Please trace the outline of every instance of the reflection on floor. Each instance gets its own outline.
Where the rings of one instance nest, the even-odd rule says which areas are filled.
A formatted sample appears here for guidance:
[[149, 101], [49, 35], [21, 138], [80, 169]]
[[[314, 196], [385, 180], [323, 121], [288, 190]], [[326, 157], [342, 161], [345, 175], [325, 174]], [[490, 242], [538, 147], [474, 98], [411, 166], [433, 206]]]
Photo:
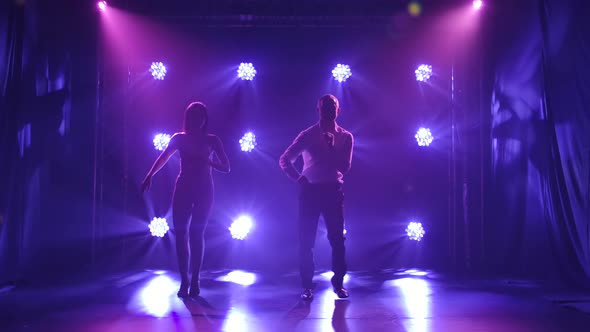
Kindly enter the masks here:
[[329, 287], [330, 272], [319, 274], [316, 278], [317, 284], [314, 301], [308, 303], [299, 300], [297, 275], [265, 276], [246, 271], [226, 271], [208, 272], [203, 275], [201, 297], [183, 300], [176, 297], [179, 284], [176, 273], [165, 271], [143, 271], [99, 280], [46, 287], [23, 287], [0, 293], [0, 331], [289, 331], [401, 331], [416, 332], [439, 331], [588, 331], [590, 315], [561, 307], [540, 296], [538, 291], [527, 288], [510, 286], [502, 281], [453, 281], [425, 271], [410, 270], [406, 271], [382, 271], [378, 273], [351, 273], [345, 283], [351, 294], [350, 299], [338, 299]]

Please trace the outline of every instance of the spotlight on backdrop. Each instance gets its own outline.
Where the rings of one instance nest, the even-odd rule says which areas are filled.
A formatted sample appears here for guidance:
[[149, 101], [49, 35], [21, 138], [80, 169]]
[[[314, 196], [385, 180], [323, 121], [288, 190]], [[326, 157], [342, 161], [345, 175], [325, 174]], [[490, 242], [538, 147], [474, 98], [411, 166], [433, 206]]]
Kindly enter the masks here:
[[241, 63], [238, 68], [237, 73], [238, 73], [238, 77], [243, 80], [253, 80], [256, 75], [257, 72], [252, 63]]
[[481, 9], [483, 5], [483, 1], [481, 0], [474, 0], [473, 2], [473, 6], [474, 10], [479, 10]]
[[409, 239], [416, 241], [421, 241], [425, 233], [425, 231], [421, 223], [419, 222], [414, 222], [414, 221], [409, 223], [405, 230], [407, 235]]
[[165, 78], [167, 70], [165, 66], [162, 62], [153, 62], [151, 65], [149, 70], [155, 80], [162, 80]]
[[159, 218], [155, 217], [150, 223], [149, 226], [150, 232], [152, 236], [161, 237], [162, 237], [166, 234], [169, 229], [169, 227], [165, 218]]
[[154, 136], [153, 142], [155, 149], [159, 151], [163, 151], [168, 145], [171, 139], [171, 137], [169, 134], [161, 133]]
[[422, 82], [427, 82], [430, 78], [432, 75], [432, 65], [422, 64], [415, 70], [416, 80]]
[[105, 11], [107, 7], [107, 5], [106, 1], [99, 1], [97, 4], [98, 9], [102, 10], [100, 11]]
[[433, 139], [432, 133], [431, 132], [429, 128], [425, 128], [421, 127], [421, 129], [420, 127], [415, 135], [416, 140], [419, 146], [428, 146], [432, 143]]
[[245, 152], [250, 152], [255, 148], [257, 144], [255, 135], [251, 132], [246, 132], [243, 136], [239, 141], [240, 147], [241, 145], [241, 150]]
[[346, 81], [346, 80], [352, 76], [351, 70], [349, 66], [344, 64], [337, 64], [337, 66], [332, 70], [332, 74], [335, 80], [336, 80], [341, 83]]
[[239, 240], [244, 240], [250, 231], [253, 225], [252, 219], [249, 216], [243, 215], [234, 220], [233, 222], [229, 228], [228, 228], [231, 234], [232, 238]]

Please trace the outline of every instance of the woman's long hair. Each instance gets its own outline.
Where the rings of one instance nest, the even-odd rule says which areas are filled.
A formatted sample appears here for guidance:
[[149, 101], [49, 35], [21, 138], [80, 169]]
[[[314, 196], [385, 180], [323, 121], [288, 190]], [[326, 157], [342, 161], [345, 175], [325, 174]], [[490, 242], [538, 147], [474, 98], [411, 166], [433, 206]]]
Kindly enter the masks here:
[[206, 106], [201, 102], [193, 102], [185, 109], [184, 122], [184, 126], [183, 131], [188, 134], [195, 133], [199, 131], [199, 129], [203, 133], [207, 133], [208, 121], [208, 111]]

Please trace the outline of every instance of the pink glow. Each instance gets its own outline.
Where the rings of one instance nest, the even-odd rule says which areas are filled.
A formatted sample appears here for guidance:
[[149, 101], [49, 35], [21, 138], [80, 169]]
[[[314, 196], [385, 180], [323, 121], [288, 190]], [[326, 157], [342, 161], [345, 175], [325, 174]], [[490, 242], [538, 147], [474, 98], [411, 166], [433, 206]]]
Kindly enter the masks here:
[[[113, 6], [109, 2], [105, 11], [101, 11], [100, 23], [102, 31], [104, 58], [110, 65], [125, 66], [132, 64], [147, 71], [152, 61], [173, 61], [169, 58], [177, 58], [184, 55], [188, 58], [194, 58], [195, 54], [202, 52], [206, 47], [198, 47], [199, 43], [189, 36], [184, 36], [177, 31], [170, 29], [154, 20]], [[165, 52], [159, 50], [171, 50]]]
[[102, 11], [106, 10], [107, 5], [106, 1], [99, 1], [97, 5], [100, 10]]
[[476, 11], [477, 10], [481, 9], [483, 5], [483, 1], [481, 0], [474, 0], [473, 3], [473, 7]]

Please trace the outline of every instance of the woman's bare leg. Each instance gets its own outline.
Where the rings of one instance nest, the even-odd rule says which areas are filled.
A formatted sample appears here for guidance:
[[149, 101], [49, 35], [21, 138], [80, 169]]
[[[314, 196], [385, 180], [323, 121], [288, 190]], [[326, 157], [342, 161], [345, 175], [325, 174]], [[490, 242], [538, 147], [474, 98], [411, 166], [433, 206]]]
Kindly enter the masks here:
[[190, 216], [192, 208], [192, 198], [188, 192], [178, 187], [178, 183], [173, 198], [173, 220], [176, 238], [176, 250], [181, 281], [181, 285], [178, 294], [179, 297], [188, 296], [189, 282], [189, 243], [189, 228]]
[[189, 231], [190, 235], [191, 261], [191, 267], [192, 277], [190, 289], [190, 295], [194, 296], [199, 295], [200, 291], [200, 284], [199, 286], [200, 274], [204, 253], [204, 234], [212, 206], [213, 200], [213, 194], [212, 191], [200, 196], [193, 206], [192, 215], [192, 219]]

